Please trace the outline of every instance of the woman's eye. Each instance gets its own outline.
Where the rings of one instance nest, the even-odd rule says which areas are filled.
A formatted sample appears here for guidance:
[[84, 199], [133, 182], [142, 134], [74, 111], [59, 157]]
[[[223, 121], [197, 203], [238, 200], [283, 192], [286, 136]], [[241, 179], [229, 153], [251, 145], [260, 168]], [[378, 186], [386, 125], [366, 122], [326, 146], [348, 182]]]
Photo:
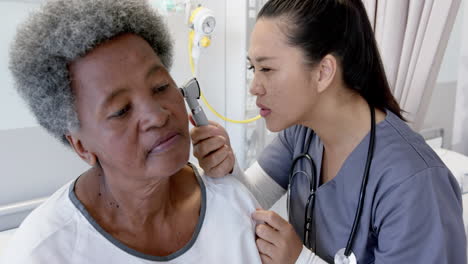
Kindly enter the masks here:
[[261, 68], [260, 71], [263, 72], [268, 72], [272, 70], [268, 68], [267, 68]]
[[250, 72], [251, 71], [255, 72], [255, 67], [254, 66], [250, 66], [247, 68]]
[[128, 105], [118, 111], [114, 113], [109, 117], [111, 118], [120, 118], [126, 115], [130, 109], [130, 105]]
[[165, 91], [169, 86], [169, 84], [167, 84], [162, 86], [156, 87], [154, 87], [153, 90], [154, 93], [161, 93]]

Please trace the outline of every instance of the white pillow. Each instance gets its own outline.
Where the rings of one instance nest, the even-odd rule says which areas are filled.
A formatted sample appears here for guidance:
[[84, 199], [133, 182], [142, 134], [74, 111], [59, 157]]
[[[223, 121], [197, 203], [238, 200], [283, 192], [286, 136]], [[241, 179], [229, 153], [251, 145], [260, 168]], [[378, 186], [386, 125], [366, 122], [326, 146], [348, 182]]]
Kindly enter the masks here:
[[8, 242], [11, 238], [16, 230], [17, 229], [10, 229], [12, 230], [8, 230], [1, 232], [0, 233], [0, 256], [2, 252], [2, 251], [6, 246]]
[[435, 151], [445, 164], [450, 170], [456, 178], [459, 184], [462, 191], [467, 193], [468, 189], [467, 187], [468, 185], [468, 176], [466, 181], [464, 183], [464, 179], [468, 174], [468, 157], [456, 152], [449, 150], [441, 148], [434, 148]]

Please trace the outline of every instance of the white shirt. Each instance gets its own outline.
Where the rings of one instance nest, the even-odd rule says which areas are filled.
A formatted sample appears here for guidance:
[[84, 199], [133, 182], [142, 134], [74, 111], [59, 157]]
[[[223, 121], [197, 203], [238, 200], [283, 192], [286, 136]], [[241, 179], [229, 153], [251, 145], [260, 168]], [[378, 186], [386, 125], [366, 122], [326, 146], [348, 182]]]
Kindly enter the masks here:
[[91, 217], [76, 197], [73, 190], [74, 182], [67, 184], [50, 197], [46, 202], [32, 212], [24, 221], [12, 239], [0, 258], [0, 263], [18, 264], [23, 263], [28, 264], [75, 263], [79, 264], [92, 263], [123, 263], [127, 264], [142, 263], [262, 263], [255, 242], [255, 222], [250, 216], [259, 205], [251, 194], [242, 184], [232, 177], [226, 177], [219, 179], [214, 179], [204, 176], [200, 177], [194, 168], [199, 180], [202, 193], [202, 204], [198, 224], [191, 240], [185, 247], [174, 253], [165, 257], [150, 256], [136, 251], [124, 245], [104, 231]]

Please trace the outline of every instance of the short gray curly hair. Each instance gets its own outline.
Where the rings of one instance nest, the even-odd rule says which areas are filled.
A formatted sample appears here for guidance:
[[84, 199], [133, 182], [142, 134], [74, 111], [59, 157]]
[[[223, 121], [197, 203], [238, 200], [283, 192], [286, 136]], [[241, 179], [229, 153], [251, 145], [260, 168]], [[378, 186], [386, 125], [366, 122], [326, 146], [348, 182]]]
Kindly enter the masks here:
[[149, 5], [148, 0], [53, 0], [48, 2], [37, 12], [32, 14], [26, 22], [19, 27], [11, 48], [10, 57], [10, 69], [13, 75], [17, 90], [32, 111], [41, 126], [67, 146], [69, 145], [65, 135], [70, 132], [79, 128], [80, 124], [74, 102], [74, 95], [71, 88], [68, 68], [69, 64], [78, 58], [83, 56], [104, 42], [124, 33], [133, 33], [145, 39], [159, 56], [164, 66], [169, 69], [172, 65], [173, 46], [171, 37], [163, 18]]

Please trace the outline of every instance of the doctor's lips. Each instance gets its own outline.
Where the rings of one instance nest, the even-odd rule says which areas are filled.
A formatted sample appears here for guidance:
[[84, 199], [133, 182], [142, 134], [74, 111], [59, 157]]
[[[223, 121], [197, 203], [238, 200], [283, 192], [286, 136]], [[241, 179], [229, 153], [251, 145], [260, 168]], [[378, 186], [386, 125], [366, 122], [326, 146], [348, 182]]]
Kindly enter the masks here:
[[265, 117], [272, 113], [271, 109], [270, 109], [263, 105], [259, 103], [257, 103], [257, 105], [260, 109], [260, 115], [263, 117]]
[[148, 156], [160, 154], [170, 149], [180, 140], [181, 136], [179, 133], [175, 132], [171, 132], [158, 138], [154, 144], [150, 149], [148, 152]]

